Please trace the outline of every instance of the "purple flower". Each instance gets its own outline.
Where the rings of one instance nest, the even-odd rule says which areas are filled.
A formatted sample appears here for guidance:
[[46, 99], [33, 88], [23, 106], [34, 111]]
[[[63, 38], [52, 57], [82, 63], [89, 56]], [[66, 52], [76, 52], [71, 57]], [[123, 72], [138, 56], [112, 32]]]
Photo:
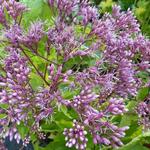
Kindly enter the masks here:
[[30, 143], [30, 137], [25, 137], [23, 141], [23, 145], [26, 146]]
[[116, 148], [123, 145], [123, 144], [120, 139], [121, 138], [125, 136], [125, 130], [129, 129], [127, 128], [129, 127], [125, 127], [119, 128], [115, 125], [112, 124], [108, 122], [102, 122], [98, 123], [95, 127], [96, 128], [91, 130], [91, 131], [93, 135], [93, 143], [95, 144], [99, 144], [110, 145], [115, 148]]
[[144, 129], [146, 130], [150, 129], [150, 116], [149, 118], [150, 114], [150, 101], [148, 98], [147, 101], [139, 103], [137, 108], [137, 112], [139, 117], [139, 123], [143, 125]]
[[130, 12], [129, 8], [125, 14], [125, 12], [121, 12], [121, 8], [122, 7], [118, 6], [115, 5], [112, 10], [112, 16], [116, 22], [115, 27], [116, 29], [120, 29], [119, 33], [123, 35], [125, 34], [129, 34], [138, 33], [140, 30], [139, 25], [132, 12], [131, 10]]
[[21, 137], [19, 133], [18, 133], [16, 128], [13, 127], [9, 129], [8, 130], [5, 134], [4, 136], [6, 137], [10, 137], [9, 138], [11, 142], [14, 138], [16, 140], [19, 145], [21, 138]]
[[44, 34], [43, 27], [43, 23], [41, 22], [36, 22], [32, 23], [27, 34], [28, 35], [25, 35], [21, 38], [20, 39], [21, 43], [25, 45], [27, 47], [32, 49], [36, 49], [37, 47], [38, 42], [41, 40], [45, 33]]
[[22, 4], [18, 2], [17, 2], [14, 0], [7, 0], [9, 1], [5, 1], [4, 5], [6, 8], [10, 16], [15, 20], [17, 20], [18, 16], [22, 15], [23, 12], [26, 11], [26, 7]]
[[115, 115], [122, 114], [126, 112], [127, 110], [125, 107], [125, 105], [122, 98], [118, 99], [116, 98], [112, 98], [109, 100], [109, 104], [106, 110], [107, 113], [107, 111]]
[[1, 138], [0, 143], [0, 149], [3, 150], [7, 150], [4, 144], [4, 142]]
[[[4, 12], [4, 10], [3, 6], [0, 6], [0, 23], [4, 25], [6, 25], [6, 20]], [[2, 5], [2, 4], [1, 3], [1, 5]]]
[[66, 61], [71, 57], [77, 54], [73, 54], [76, 53], [76, 51], [72, 51], [78, 46], [76, 45], [80, 42], [78, 42], [76, 38], [75, 40], [75, 35], [72, 27], [68, 26], [65, 24], [63, 23], [65, 22], [60, 22], [60, 20], [58, 20], [57, 24], [55, 29], [50, 29], [48, 33], [48, 37], [49, 41], [54, 47], [55, 48], [56, 48], [58, 55], [60, 55], [64, 57], [64, 61]]
[[86, 144], [88, 140], [85, 135], [87, 134], [87, 131], [85, 131], [84, 126], [83, 126], [75, 120], [73, 122], [73, 128], [67, 129], [65, 127], [63, 134], [65, 135], [65, 139], [67, 142], [66, 141], [66, 146], [70, 148], [74, 146], [75, 146], [76, 150], [77, 149], [85, 150], [86, 149], [86, 145], [88, 144]]
[[11, 43], [12, 44], [15, 46], [17, 46], [21, 37], [22, 37], [22, 31], [20, 27], [21, 26], [18, 26], [17, 24], [12, 26], [11, 27], [10, 29], [6, 31], [5, 35], [6, 37]]
[[77, 5], [79, 2], [79, 0], [69, 1], [71, 0], [50, 0], [49, 2], [50, 6], [54, 6], [55, 3], [55, 7], [58, 9], [59, 15], [64, 17], [65, 15], [69, 15], [75, 10]]
[[74, 96], [74, 98], [72, 102], [71, 103], [72, 107], [73, 107], [80, 112], [81, 111], [82, 111], [85, 105], [89, 105], [89, 103], [90, 103], [98, 98], [98, 94], [97, 96], [94, 92], [92, 92], [91, 88], [87, 86], [88, 87], [84, 87], [82, 91], [81, 90], [80, 95]]
[[116, 84], [116, 88], [115, 91], [122, 96], [125, 96], [126, 98], [127, 94], [130, 94], [134, 96], [137, 94], [137, 90], [138, 84], [136, 83], [138, 83], [135, 77], [135, 73], [133, 69], [132, 63], [125, 59], [122, 59], [119, 64], [118, 73], [119, 73], [117, 79], [118, 77], [118, 84]]
[[5, 120], [5, 123], [8, 124], [11, 122], [11, 123], [16, 124], [20, 124], [20, 122], [27, 119], [27, 115], [29, 111], [28, 112], [27, 106], [29, 109], [30, 102], [29, 102], [31, 94], [31, 90], [30, 87], [26, 86], [26, 85], [28, 81], [29, 72], [30, 72], [29, 68], [27, 67], [26, 60], [20, 56], [20, 55], [15, 52], [12, 52], [12, 53], [5, 61], [6, 78], [3, 79], [4, 82], [5, 80], [5, 85], [1, 83], [1, 86], [5, 86], [1, 92], [0, 93], [0, 102], [3, 104], [10, 104], [10, 105], [5, 113], [7, 114], [7, 120]]
[[81, 21], [84, 26], [85, 26], [89, 23], [95, 21], [98, 17], [98, 12], [96, 8], [89, 6], [84, 6], [83, 4], [83, 8], [81, 5], [78, 15], [82, 17], [82, 21]]
[[[70, 113], [70, 109], [76, 112], [78, 121], [73, 121], [73, 127], [69, 129], [64, 129], [64, 133], [67, 147], [74, 147], [79, 150], [86, 149], [87, 140], [86, 136], [87, 132], [92, 136], [94, 144], [101, 144], [116, 148], [123, 145], [121, 139], [125, 136], [125, 132], [129, 127], [121, 127], [113, 121], [113, 117], [127, 113], [125, 98], [129, 98], [129, 96], [136, 96], [137, 92], [141, 85], [146, 87], [150, 83], [144, 83], [137, 75], [141, 70], [149, 73], [150, 47], [150, 41], [143, 36], [140, 32], [139, 25], [131, 11], [123, 12], [119, 6], [114, 6], [112, 10], [112, 14], [106, 13], [99, 20], [98, 13], [98, 9], [94, 7], [86, 0], [81, 1], [77, 0], [48, 0], [52, 10], [57, 9], [58, 13], [53, 25], [48, 28], [48, 32], [44, 29], [44, 22], [33, 22], [25, 34], [20, 23], [22, 13], [26, 10], [25, 6], [14, 0], [10, 0], [0, 3], [0, 23], [6, 26], [5, 37], [2, 43], [6, 44], [5, 49], [7, 53], [6, 59], [2, 62], [0, 80], [0, 103], [5, 104], [7, 108], [0, 108], [0, 113], [7, 115], [0, 119], [0, 123], [3, 127], [0, 132], [5, 135], [10, 137], [11, 141], [14, 137], [19, 144], [20, 139], [20, 135], [17, 130], [19, 124], [21, 123], [30, 128], [30, 130], [23, 140], [23, 145], [26, 146], [30, 141], [30, 136], [31, 132], [39, 139], [45, 139], [46, 136], [41, 127], [43, 122], [47, 122], [50, 118], [55, 114], [59, 111], [63, 111], [61, 107], [65, 106], [69, 111], [66, 113]], [[141, 102], [137, 109], [141, 125], [143, 125], [145, 129], [149, 128], [149, 104], [145, 102]], [[13, 19], [13, 21], [6, 21], [4, 8]], [[40, 82], [34, 89], [33, 80], [38, 80], [36, 76], [40, 77]], [[40, 59], [40, 66], [32, 56]], [[66, 116], [71, 117], [63, 112]]]

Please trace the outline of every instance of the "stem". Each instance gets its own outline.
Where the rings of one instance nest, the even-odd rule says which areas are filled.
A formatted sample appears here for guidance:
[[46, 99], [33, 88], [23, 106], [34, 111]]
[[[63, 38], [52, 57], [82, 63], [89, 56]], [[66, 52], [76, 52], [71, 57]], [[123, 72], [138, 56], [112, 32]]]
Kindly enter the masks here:
[[0, 64], [0, 70], [1, 70], [6, 73], [6, 71]]
[[50, 60], [42, 56], [37, 53], [35, 53], [35, 56], [38, 56], [46, 61], [54, 64], [58, 66], [59, 66], [57, 63]]
[[21, 47], [19, 48], [21, 49], [23, 53], [29, 61], [34, 68], [38, 74], [49, 87], [49, 84], [42, 75], [33, 63], [32, 61]]
[[[58, 64], [57, 63], [52, 61], [47, 58], [43, 57], [43, 56], [36, 52], [32, 52], [33, 57], [34, 56], [37, 56], [50, 63], [52, 63], [58, 66], [60, 65]], [[27, 49], [25, 50], [31, 53], [32, 50], [35, 51], [34, 49], [28, 49], [30, 50]], [[20, 46], [19, 47], [22, 51], [23, 48]], [[27, 47], [25, 46], [25, 48], [29, 48]]]
[[46, 62], [44, 74], [44, 78], [46, 79], [46, 75], [48, 64]]
[[18, 23], [20, 26], [22, 19], [23, 15], [22, 13], [19, 19], [19, 23]]
[[[46, 75], [48, 64], [47, 62], [45, 66], [44, 78], [46, 79]], [[47, 51], [47, 55], [46, 60], [48, 57], [48, 53]]]

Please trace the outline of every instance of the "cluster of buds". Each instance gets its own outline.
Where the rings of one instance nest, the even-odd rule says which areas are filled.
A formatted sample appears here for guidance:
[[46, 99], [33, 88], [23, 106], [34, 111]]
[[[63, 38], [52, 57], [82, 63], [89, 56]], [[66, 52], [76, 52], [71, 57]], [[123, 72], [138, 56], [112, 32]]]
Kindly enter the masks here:
[[125, 136], [125, 131], [129, 129], [129, 127], [125, 127], [119, 128], [115, 125], [112, 124], [108, 122], [102, 122], [104, 123], [99, 123], [96, 127], [97, 130], [98, 130], [99, 128], [100, 132], [95, 133], [97, 132], [95, 132], [96, 130], [95, 130], [92, 131], [93, 137], [93, 141], [95, 144], [99, 144], [110, 145], [115, 148], [119, 148], [118, 147], [123, 145], [123, 144], [120, 139], [121, 138]]
[[[6, 25], [6, 20], [4, 12], [4, 7], [3, 6], [0, 6], [0, 22], [1, 24]], [[0, 4], [1, 5], [1, 1]]]
[[73, 128], [67, 129], [65, 128], [63, 133], [65, 136], [65, 140], [67, 141], [66, 146], [70, 148], [74, 146], [75, 146], [76, 149], [84, 150], [86, 149], [86, 145], [88, 144], [86, 144], [88, 140], [85, 135], [87, 134], [87, 131], [85, 131], [84, 126], [83, 126], [75, 120], [73, 122]]
[[23, 141], [23, 145], [26, 147], [30, 142], [30, 137], [25, 137]]
[[115, 115], [122, 114], [128, 111], [126, 108], [122, 98], [118, 99], [116, 98], [112, 98], [109, 100], [109, 104], [106, 110], [107, 111]]
[[17, 2], [14, 0], [7, 0], [9, 1], [4, 1], [4, 6], [5, 6], [7, 10], [9, 15], [15, 20], [17, 20], [17, 18], [21, 15], [22, 15], [23, 12], [26, 11], [26, 7], [22, 4], [18, 2]]
[[19, 133], [18, 133], [16, 128], [14, 127], [10, 128], [9, 128], [5, 134], [4, 137], [9, 137], [9, 139], [11, 142], [14, 138], [19, 145], [21, 138], [21, 137]]
[[40, 22], [36, 22], [32, 23], [27, 34], [27, 35], [24, 36], [19, 39], [22, 44], [29, 48], [31, 48], [32, 51], [33, 49], [35, 53], [36, 51], [38, 42], [41, 40], [44, 35], [43, 27], [43, 23], [39, 21]]
[[88, 105], [90, 103], [95, 100], [96, 100], [97, 97], [98, 99], [98, 95], [93, 92], [92, 91], [90, 87], [88, 86], [86, 87], [84, 87], [82, 91], [81, 90], [80, 95], [74, 96], [74, 98], [72, 102], [72, 106], [76, 109], [80, 111], [81, 110], [85, 107], [84, 106]]
[[0, 140], [0, 150], [7, 150], [5, 147], [3, 140]]
[[149, 130], [150, 128], [150, 100], [147, 100], [147, 102], [143, 102], [139, 103], [138, 108], [137, 106], [137, 111], [139, 118], [139, 123], [143, 125], [144, 129], [145, 130]]

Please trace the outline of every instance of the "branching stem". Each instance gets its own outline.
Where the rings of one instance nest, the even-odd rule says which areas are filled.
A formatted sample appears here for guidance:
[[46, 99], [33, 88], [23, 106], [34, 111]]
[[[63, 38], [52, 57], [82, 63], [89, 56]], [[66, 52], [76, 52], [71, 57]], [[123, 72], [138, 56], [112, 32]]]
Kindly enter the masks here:
[[33, 63], [32, 61], [23, 49], [23, 48], [20, 47], [20, 49], [21, 49], [23, 53], [31, 64], [34, 68], [38, 74], [47, 85], [49, 86], [49, 84], [45, 79], [43, 76], [36, 67]]

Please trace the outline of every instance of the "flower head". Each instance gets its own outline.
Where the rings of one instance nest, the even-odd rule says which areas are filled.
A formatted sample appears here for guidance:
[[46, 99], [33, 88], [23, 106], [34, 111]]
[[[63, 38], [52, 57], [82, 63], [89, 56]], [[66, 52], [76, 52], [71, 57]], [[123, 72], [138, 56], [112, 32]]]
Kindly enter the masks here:
[[67, 140], [66, 146], [70, 148], [71, 147], [75, 146], [76, 150], [77, 149], [85, 150], [86, 148], [86, 144], [88, 140], [85, 135], [87, 134], [87, 133], [84, 128], [84, 126], [80, 125], [75, 119], [73, 123], [73, 128], [68, 129], [64, 129], [63, 135], [64, 133], [65, 137], [66, 142]]

